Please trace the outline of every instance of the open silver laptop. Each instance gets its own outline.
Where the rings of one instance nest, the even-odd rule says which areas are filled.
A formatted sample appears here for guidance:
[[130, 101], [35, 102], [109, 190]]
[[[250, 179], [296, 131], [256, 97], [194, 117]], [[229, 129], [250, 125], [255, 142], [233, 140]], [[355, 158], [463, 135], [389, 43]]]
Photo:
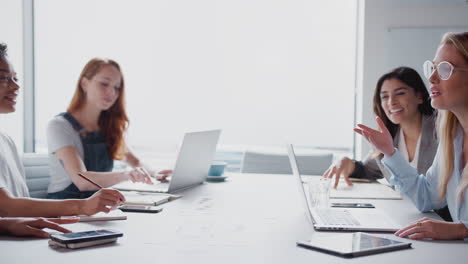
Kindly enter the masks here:
[[334, 231], [338, 230], [353, 231], [368, 231], [391, 232], [395, 232], [402, 227], [393, 222], [388, 216], [378, 209], [361, 209], [317, 208], [313, 208], [309, 205], [307, 193], [299, 171], [294, 150], [292, 144], [287, 144], [288, 154], [293, 174], [297, 181], [301, 197], [309, 219], [313, 225], [314, 229], [319, 230], [325, 230]]
[[124, 191], [160, 192], [165, 193], [172, 193], [196, 186], [203, 183], [207, 176], [208, 172], [216, 151], [216, 147], [220, 136], [221, 130], [212, 130], [210, 131], [206, 131], [186, 133], [183, 140], [177, 159], [170, 182], [168, 183], [157, 183], [153, 185], [150, 185], [142, 183], [133, 183], [129, 181], [115, 185], [113, 188]]

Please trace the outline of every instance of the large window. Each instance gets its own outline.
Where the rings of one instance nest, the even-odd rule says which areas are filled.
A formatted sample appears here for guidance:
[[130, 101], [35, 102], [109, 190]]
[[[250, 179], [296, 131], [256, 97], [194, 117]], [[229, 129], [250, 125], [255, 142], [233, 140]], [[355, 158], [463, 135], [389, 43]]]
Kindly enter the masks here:
[[356, 2], [347, 0], [316, 1], [300, 0], [277, 1], [265, 0], [200, 0], [155, 1], [133, 0], [78, 0], [74, 1], [43, 0], [35, 2], [35, 150], [42, 153], [46, 147], [45, 136], [46, 124], [53, 116], [65, 110], [74, 91], [79, 73], [87, 61], [95, 56], [115, 59], [123, 67], [127, 88], [127, 108], [131, 121], [128, 138], [134, 148], [172, 152], [178, 145], [184, 132], [194, 130], [222, 128], [221, 146], [281, 146], [286, 140], [302, 146], [351, 150], [353, 146], [355, 72]]

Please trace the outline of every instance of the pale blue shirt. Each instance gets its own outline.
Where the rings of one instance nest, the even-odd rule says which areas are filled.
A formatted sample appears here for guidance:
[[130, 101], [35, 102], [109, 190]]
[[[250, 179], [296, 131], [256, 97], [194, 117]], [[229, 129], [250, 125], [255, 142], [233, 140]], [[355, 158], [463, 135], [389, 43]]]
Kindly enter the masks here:
[[399, 186], [402, 194], [410, 198], [419, 210], [423, 212], [435, 209], [439, 209], [448, 205], [450, 213], [454, 222], [462, 222], [468, 229], [468, 191], [463, 192], [460, 202], [457, 197], [457, 188], [460, 183], [463, 169], [462, 164], [463, 129], [458, 125], [453, 145], [454, 143], [454, 168], [447, 186], [446, 196], [440, 201], [439, 196], [440, 166], [441, 166], [439, 155], [443, 155], [439, 146], [432, 165], [427, 172], [426, 176], [422, 175], [418, 175], [417, 170], [411, 166], [403, 157], [401, 153], [397, 151], [390, 157], [385, 156], [382, 160], [383, 164], [394, 174], [391, 178], [392, 183]]

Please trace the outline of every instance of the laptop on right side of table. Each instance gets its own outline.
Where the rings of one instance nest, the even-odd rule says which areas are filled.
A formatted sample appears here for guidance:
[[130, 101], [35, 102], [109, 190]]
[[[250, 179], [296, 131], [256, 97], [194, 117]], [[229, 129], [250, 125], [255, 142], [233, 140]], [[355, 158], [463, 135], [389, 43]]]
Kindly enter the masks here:
[[347, 209], [331, 208], [312, 208], [309, 204], [306, 191], [299, 171], [292, 143], [287, 145], [289, 159], [294, 177], [296, 178], [303, 202], [305, 208], [309, 218], [315, 230], [328, 231], [336, 231], [340, 230], [345, 231], [365, 231], [388, 232], [394, 232], [402, 228], [401, 226], [393, 222], [390, 217], [380, 210], [376, 208], [368, 209], [357, 209], [351, 208]]

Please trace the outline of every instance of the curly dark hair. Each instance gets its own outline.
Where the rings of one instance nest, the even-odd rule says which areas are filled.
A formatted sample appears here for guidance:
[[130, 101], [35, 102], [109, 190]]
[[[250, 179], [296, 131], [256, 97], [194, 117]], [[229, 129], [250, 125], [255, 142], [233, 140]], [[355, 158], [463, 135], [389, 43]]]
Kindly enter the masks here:
[[0, 43], [0, 60], [5, 60], [7, 56], [7, 45], [4, 43]]

